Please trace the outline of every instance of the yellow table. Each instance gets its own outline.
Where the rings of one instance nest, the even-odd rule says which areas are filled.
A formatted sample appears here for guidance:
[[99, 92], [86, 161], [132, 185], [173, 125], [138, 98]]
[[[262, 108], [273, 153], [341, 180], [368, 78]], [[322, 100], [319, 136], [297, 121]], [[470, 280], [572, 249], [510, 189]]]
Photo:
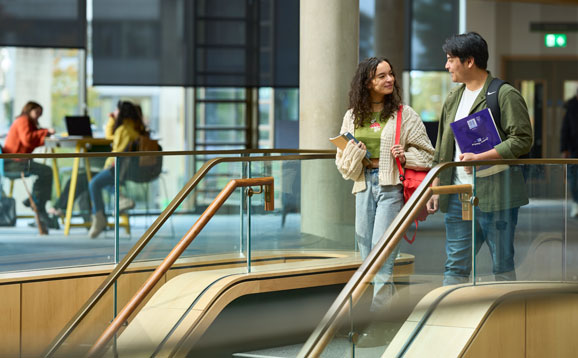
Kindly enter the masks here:
[[[93, 146], [111, 145], [112, 140], [101, 138], [67, 137], [58, 138], [52, 137], [45, 138], [45, 146], [54, 152], [56, 148], [74, 148], [75, 153], [81, 153], [85, 152]], [[71, 224], [72, 213], [74, 202], [80, 162], [80, 157], [74, 158], [70, 181], [70, 185], [65, 218], [64, 234], [68, 236], [71, 226], [88, 226], [85, 224]], [[56, 194], [59, 196], [61, 192], [61, 185], [59, 177], [59, 171], [57, 161], [53, 160], [53, 171], [56, 190]], [[91, 174], [89, 158], [85, 158], [85, 169], [88, 182], [91, 180]], [[129, 231], [128, 221], [128, 217], [123, 214], [123, 226]]]

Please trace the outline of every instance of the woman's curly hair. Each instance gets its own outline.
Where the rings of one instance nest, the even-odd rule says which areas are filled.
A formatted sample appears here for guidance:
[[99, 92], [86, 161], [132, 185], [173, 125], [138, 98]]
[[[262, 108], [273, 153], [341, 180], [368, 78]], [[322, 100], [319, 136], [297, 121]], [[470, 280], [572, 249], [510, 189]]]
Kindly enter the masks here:
[[356, 128], [363, 126], [364, 122], [369, 121], [371, 117], [372, 111], [370, 92], [368, 86], [375, 75], [377, 67], [380, 63], [385, 61], [390, 65], [392, 73], [395, 79], [394, 84], [394, 88], [392, 93], [384, 97], [384, 106], [380, 116], [381, 120], [388, 118], [396, 112], [401, 102], [400, 90], [395, 72], [389, 60], [383, 57], [372, 57], [364, 60], [359, 64], [356, 72], [352, 80], [349, 95], [349, 108], [352, 109], [354, 117], [354, 124]]

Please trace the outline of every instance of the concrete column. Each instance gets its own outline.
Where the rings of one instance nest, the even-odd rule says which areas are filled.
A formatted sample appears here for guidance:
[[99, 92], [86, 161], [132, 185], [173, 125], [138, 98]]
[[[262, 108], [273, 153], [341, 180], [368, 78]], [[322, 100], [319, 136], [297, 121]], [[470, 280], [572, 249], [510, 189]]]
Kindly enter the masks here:
[[[336, 149], [327, 139], [338, 134], [341, 126], [343, 116], [348, 106], [348, 97], [349, 85], [358, 63], [359, 23], [359, 0], [301, 0], [300, 5], [300, 125], [299, 131], [300, 149]], [[333, 160], [317, 161], [302, 162], [302, 178], [301, 223], [303, 232], [324, 238], [341, 242], [353, 242], [354, 199], [351, 194], [352, 182], [343, 180], [337, 171]]]
[[390, 60], [396, 72], [399, 81], [401, 81], [401, 76], [404, 68], [405, 22], [405, 10], [406, 2], [397, 0], [380, 0], [375, 2], [374, 35], [375, 37], [374, 50], [377, 57], [384, 56]]

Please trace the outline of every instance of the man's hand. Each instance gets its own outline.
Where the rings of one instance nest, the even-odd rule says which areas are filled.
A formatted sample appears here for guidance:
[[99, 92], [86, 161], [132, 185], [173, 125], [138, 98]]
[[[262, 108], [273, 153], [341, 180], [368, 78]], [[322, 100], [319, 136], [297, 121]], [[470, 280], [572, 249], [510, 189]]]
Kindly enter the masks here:
[[569, 151], [563, 151], [562, 153], [562, 157], [565, 158], [569, 158], [570, 156], [570, 155]]
[[437, 195], [432, 195], [432, 196], [428, 201], [426, 205], [426, 207], [428, 214], [434, 214], [439, 208], [439, 195], [435, 194]]
[[[429, 215], [430, 214], [434, 214], [439, 208], [439, 195], [435, 194], [437, 195], [432, 195], [432, 196], [428, 201], [426, 205], [426, 209]], [[435, 178], [433, 182], [432, 183], [432, 187], [439, 186], [439, 178]]]
[[[476, 154], [467, 152], [469, 153], [464, 153], [460, 154], [459, 159], [463, 162], [468, 161], [472, 161], [479, 160]], [[468, 174], [472, 174], [473, 170], [471, 166], [467, 167], [464, 167], [465, 172]]]

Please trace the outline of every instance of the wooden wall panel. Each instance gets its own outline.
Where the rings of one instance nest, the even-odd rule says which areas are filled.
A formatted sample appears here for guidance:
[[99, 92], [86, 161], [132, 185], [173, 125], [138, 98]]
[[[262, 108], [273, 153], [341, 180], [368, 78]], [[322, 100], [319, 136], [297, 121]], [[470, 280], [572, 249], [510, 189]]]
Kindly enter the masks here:
[[47, 346], [86, 301], [104, 279], [104, 277], [90, 277], [73, 279], [25, 283], [22, 287], [22, 355], [36, 356], [43, 353]]
[[469, 347], [466, 347], [463, 358], [486, 357], [494, 357], [525, 358], [525, 300], [515, 300], [510, 302], [504, 302], [494, 309], [491, 313], [475, 336]]
[[559, 294], [547, 297], [528, 300], [527, 305], [527, 358], [558, 357], [576, 357], [578, 354], [578, 339], [576, 339], [576, 332], [578, 332], [578, 295], [574, 294]]
[[13, 357], [19, 357], [20, 351], [20, 303], [21, 299], [20, 292], [20, 284], [0, 286], [0, 357], [12, 358]]

